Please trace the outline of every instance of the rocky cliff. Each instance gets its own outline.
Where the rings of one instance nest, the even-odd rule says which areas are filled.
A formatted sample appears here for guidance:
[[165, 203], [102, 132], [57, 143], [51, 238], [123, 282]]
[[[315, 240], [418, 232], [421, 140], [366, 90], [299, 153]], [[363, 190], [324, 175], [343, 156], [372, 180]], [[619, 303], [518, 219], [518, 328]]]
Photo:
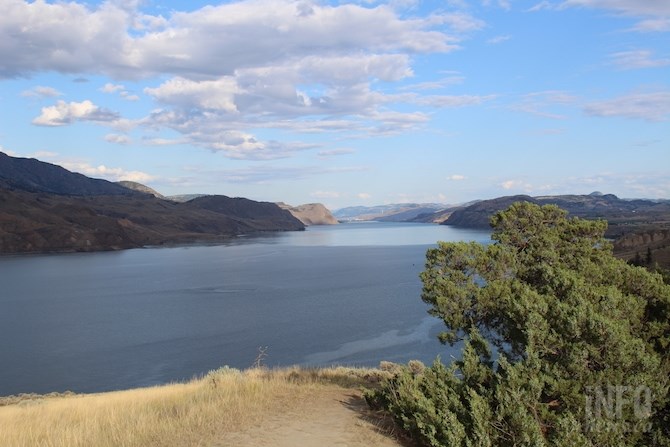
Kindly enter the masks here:
[[279, 207], [288, 211], [305, 225], [332, 225], [340, 223], [332, 214], [323, 204], [317, 203], [305, 204], [294, 207], [281, 202], [277, 204]]

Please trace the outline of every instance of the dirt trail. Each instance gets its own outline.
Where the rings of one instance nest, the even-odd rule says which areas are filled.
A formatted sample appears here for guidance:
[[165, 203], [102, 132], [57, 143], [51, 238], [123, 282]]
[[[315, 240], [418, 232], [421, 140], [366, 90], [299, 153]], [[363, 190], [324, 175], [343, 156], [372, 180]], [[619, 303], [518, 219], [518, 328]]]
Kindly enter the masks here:
[[408, 447], [412, 444], [403, 443], [394, 436], [392, 426], [388, 420], [369, 410], [359, 390], [336, 387], [326, 387], [309, 395], [309, 400], [303, 403], [299, 409], [284, 412], [278, 411], [267, 416], [261, 425], [243, 432], [227, 434], [214, 446], [261, 447]]

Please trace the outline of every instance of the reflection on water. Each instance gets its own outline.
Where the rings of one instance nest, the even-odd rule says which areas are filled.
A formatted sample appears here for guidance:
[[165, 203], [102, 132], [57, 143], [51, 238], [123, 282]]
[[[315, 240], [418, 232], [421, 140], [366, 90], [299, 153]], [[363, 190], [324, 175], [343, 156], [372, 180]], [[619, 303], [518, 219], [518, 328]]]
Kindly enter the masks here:
[[28, 392], [72, 391], [87, 392], [143, 386], [190, 378], [225, 364], [241, 368], [252, 365], [259, 346], [268, 346], [268, 366], [295, 364], [350, 364], [375, 365], [381, 360], [405, 362], [413, 358], [430, 361], [438, 354], [448, 359], [449, 351], [434, 339], [441, 323], [426, 316], [426, 306], [420, 299], [421, 286], [418, 276], [423, 267], [426, 249], [438, 240], [488, 240], [488, 233], [461, 231], [437, 225], [372, 223], [310, 228], [303, 232], [266, 234], [239, 238], [225, 245], [145, 249], [101, 253], [0, 257], [0, 395]]

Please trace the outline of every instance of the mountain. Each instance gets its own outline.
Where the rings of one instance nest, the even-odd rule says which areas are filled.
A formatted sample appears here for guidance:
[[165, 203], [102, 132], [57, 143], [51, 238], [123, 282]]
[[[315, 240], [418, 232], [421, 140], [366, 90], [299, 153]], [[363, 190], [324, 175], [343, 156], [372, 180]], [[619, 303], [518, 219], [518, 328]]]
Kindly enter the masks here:
[[196, 198], [207, 196], [207, 194], [182, 194], [180, 195], [176, 195], [166, 196], [165, 198], [172, 201], [181, 203], [183, 202], [187, 202]]
[[404, 203], [400, 204], [394, 204], [371, 206], [360, 206], [348, 207], [336, 210], [332, 213], [339, 221], [373, 221], [400, 222], [410, 221], [417, 216], [421, 214], [431, 213], [445, 208], [447, 205], [435, 204], [427, 204]]
[[155, 197], [163, 199], [166, 198], [161, 194], [155, 190], [147, 186], [137, 182], [131, 181], [120, 181], [115, 183], [128, 189], [152, 195]]
[[18, 253], [109, 250], [158, 245], [199, 242], [219, 242], [238, 235], [264, 231], [285, 231], [304, 230], [304, 225], [289, 212], [272, 203], [222, 196], [208, 196], [182, 203], [165, 200], [109, 182], [89, 178], [37, 160], [17, 159], [1, 154], [0, 160], [0, 253]]
[[295, 207], [282, 202], [276, 203], [280, 208], [288, 210], [292, 215], [298, 219], [304, 224], [309, 226], [312, 225], [331, 225], [340, 223], [333, 215], [323, 204], [317, 203], [304, 204]]
[[569, 195], [532, 197], [523, 195], [503, 197], [482, 201], [454, 210], [443, 224], [469, 228], [490, 229], [489, 219], [495, 212], [505, 209], [515, 201], [527, 201], [541, 205], [554, 204], [568, 211], [570, 216], [588, 219], [605, 219], [609, 223], [605, 235], [613, 241], [614, 252], [618, 257], [629, 260], [650, 256], [653, 262], [666, 268], [670, 267], [670, 200], [621, 199], [614, 195], [595, 192], [588, 195]]
[[124, 195], [128, 196], [142, 194], [117, 184], [101, 179], [93, 179], [80, 174], [71, 172], [59, 166], [44, 162], [35, 159], [12, 157], [0, 151], [0, 187], [8, 189], [36, 192], [49, 193], [60, 195], [89, 196], [94, 195]]
[[621, 199], [612, 194], [590, 194], [588, 195], [569, 195], [529, 197], [525, 195], [509, 196], [483, 201], [455, 210], [443, 224], [471, 228], [490, 228], [489, 219], [496, 212], [504, 209], [516, 201], [527, 201], [541, 205], [554, 204], [568, 211], [571, 216], [592, 219], [604, 219], [608, 221], [609, 227], [607, 233], [608, 237], [616, 238], [633, 231], [640, 231], [661, 226], [670, 225], [670, 202], [638, 199], [631, 200]]

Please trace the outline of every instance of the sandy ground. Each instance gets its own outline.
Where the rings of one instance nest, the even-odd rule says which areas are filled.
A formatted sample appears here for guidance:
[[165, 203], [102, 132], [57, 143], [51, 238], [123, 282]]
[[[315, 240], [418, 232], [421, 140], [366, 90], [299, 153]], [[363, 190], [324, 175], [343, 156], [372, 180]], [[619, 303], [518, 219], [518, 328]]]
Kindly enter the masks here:
[[284, 411], [279, 410], [267, 416], [260, 425], [243, 432], [224, 434], [213, 447], [235, 446], [240, 447], [401, 447], [409, 447], [413, 445], [399, 439], [395, 436], [392, 423], [381, 415], [371, 411], [365, 402], [360, 391], [332, 386], [310, 394], [309, 400], [300, 405], [299, 409]]

